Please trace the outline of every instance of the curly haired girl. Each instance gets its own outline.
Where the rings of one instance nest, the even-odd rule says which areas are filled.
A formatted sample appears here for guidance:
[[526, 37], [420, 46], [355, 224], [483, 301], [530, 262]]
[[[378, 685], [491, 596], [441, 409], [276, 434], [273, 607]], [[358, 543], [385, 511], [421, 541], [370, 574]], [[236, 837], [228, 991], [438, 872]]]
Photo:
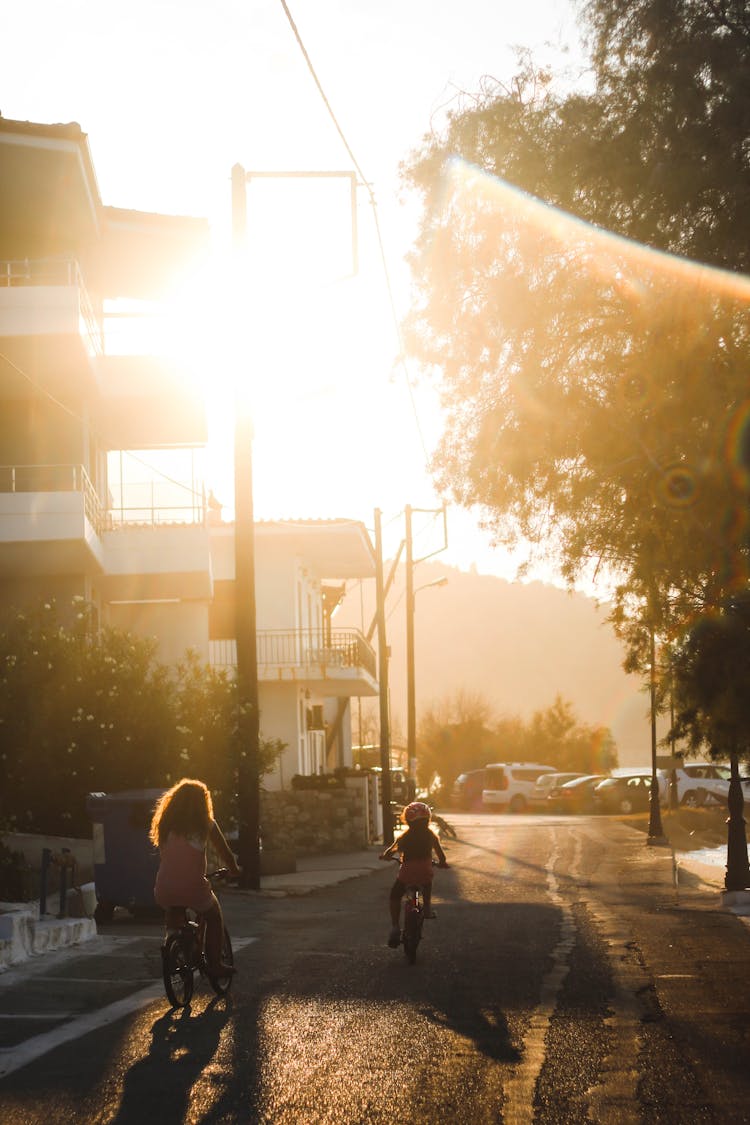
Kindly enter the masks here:
[[234, 855], [213, 816], [213, 803], [208, 789], [202, 781], [184, 778], [160, 797], [153, 814], [149, 836], [152, 842], [160, 850], [160, 863], [154, 891], [155, 902], [165, 910], [166, 929], [175, 929], [182, 924], [185, 908], [190, 908], [204, 916], [206, 923], [206, 956], [210, 973], [218, 977], [231, 975], [234, 969], [220, 961], [224, 925], [221, 908], [208, 880], [206, 851], [209, 843], [233, 877], [240, 874]]

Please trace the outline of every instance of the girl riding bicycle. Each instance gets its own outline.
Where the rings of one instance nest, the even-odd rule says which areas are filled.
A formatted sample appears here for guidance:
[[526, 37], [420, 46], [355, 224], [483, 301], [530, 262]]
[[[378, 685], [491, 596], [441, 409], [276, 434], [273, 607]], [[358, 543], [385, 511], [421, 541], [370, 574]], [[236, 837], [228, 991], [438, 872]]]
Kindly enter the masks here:
[[217, 977], [231, 976], [234, 970], [220, 961], [224, 927], [221, 908], [206, 876], [207, 868], [206, 849], [210, 844], [232, 876], [240, 875], [240, 871], [230, 847], [213, 817], [213, 807], [210, 793], [203, 782], [191, 779], [182, 779], [159, 799], [154, 811], [149, 835], [152, 842], [160, 850], [160, 863], [154, 891], [155, 902], [165, 910], [165, 923], [167, 930], [177, 929], [184, 922], [184, 908], [190, 908], [203, 915], [206, 922], [206, 956], [210, 973]]
[[380, 855], [380, 859], [389, 859], [397, 850], [400, 854], [400, 865], [397, 877], [390, 892], [389, 905], [392, 926], [388, 940], [389, 947], [396, 948], [400, 941], [400, 919], [401, 903], [406, 885], [416, 884], [423, 886], [424, 918], [436, 918], [431, 906], [431, 897], [433, 874], [432, 852], [437, 854], [440, 868], [448, 867], [446, 858], [437, 836], [430, 826], [431, 809], [422, 801], [415, 801], [406, 806], [401, 815], [402, 822], [407, 825], [406, 830]]

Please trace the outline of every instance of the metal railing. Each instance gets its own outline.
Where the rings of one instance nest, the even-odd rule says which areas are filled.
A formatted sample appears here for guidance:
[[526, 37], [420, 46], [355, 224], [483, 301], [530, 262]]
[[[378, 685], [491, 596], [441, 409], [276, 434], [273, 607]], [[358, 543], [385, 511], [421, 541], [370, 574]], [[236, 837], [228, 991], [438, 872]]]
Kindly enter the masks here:
[[88, 335], [97, 354], [103, 354], [103, 330], [101, 320], [96, 314], [82, 275], [79, 264], [75, 258], [52, 258], [50, 259], [28, 259], [0, 260], [0, 287], [43, 286], [52, 286], [72, 287], [77, 289], [80, 313]]
[[106, 525], [106, 514], [93, 485], [83, 465], [77, 464], [45, 464], [41, 465], [0, 465], [0, 493], [63, 492], [83, 493], [85, 516], [98, 535], [102, 533]]
[[[297, 668], [315, 675], [319, 671], [325, 674], [328, 669], [362, 669], [376, 679], [376, 660], [374, 651], [362, 635], [354, 630], [333, 630], [325, 633], [321, 630], [259, 630], [256, 639], [257, 660], [259, 673], [274, 668]], [[236, 665], [236, 645], [233, 640], [211, 642], [211, 664], [217, 667], [232, 668]]]

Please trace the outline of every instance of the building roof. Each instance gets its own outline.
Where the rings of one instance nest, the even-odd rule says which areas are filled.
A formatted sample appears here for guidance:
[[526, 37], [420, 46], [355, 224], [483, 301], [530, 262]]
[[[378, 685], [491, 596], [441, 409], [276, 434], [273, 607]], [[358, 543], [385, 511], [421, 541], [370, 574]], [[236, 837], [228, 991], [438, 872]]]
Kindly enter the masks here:
[[[256, 541], [285, 545], [291, 553], [298, 555], [321, 579], [337, 580], [371, 577], [375, 575], [375, 552], [367, 529], [362, 521], [341, 518], [335, 519], [261, 520], [255, 523]], [[212, 540], [234, 540], [235, 523], [224, 522], [209, 526]], [[233, 577], [233, 560], [227, 556], [218, 571], [224, 579]]]
[[0, 258], [8, 259], [71, 256], [85, 264], [87, 286], [104, 298], [154, 299], [167, 290], [186, 268], [195, 268], [208, 249], [209, 229], [207, 219], [150, 213], [103, 206], [86, 135], [77, 123], [45, 124], [0, 118]]

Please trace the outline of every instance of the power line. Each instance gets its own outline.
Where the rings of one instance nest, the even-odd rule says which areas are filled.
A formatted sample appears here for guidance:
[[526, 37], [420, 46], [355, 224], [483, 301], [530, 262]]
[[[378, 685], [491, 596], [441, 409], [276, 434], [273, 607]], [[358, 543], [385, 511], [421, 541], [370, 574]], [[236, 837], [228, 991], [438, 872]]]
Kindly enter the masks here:
[[[107, 444], [103, 437], [90, 422], [85, 421], [78, 413], [65, 403], [55, 397], [50, 391], [35, 380], [31, 375], [12, 360], [5, 353], [0, 352], [0, 360], [6, 363], [29, 384], [36, 393], [43, 396], [84, 428], [88, 428], [101, 443], [102, 447], [110, 452], [116, 452], [109, 449]], [[199, 492], [183, 482], [177, 481], [161, 470], [145, 461], [130, 450], [116, 451], [121, 452], [130, 457], [155, 475], [160, 477], [167, 482], [187, 492], [195, 498], [203, 498], [203, 492]]]
[[399, 350], [399, 363], [403, 371], [426, 467], [430, 461], [421, 425], [411, 380], [405, 359], [402, 335], [378, 216], [377, 203], [372, 187], [362, 170], [326, 95], [298, 29], [285, 0], [279, 0], [318, 91], [339, 136], [370, 199], [376, 235], [391, 313]]

